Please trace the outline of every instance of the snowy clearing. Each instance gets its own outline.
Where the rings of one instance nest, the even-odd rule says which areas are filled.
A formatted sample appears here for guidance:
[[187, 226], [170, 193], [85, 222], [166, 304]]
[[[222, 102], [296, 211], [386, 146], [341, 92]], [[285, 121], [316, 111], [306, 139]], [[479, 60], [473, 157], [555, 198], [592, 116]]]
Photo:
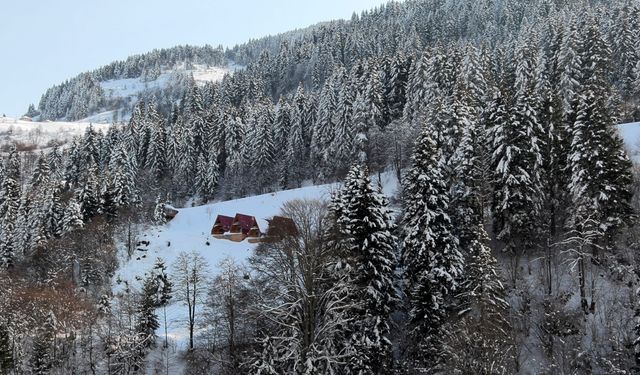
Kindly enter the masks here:
[[[142, 241], [149, 241], [149, 246], [143, 246], [145, 251], [137, 250], [131, 258], [127, 259], [126, 250], [122, 244], [119, 259], [121, 266], [114, 277], [114, 291], [121, 290], [125, 284], [119, 281], [127, 281], [134, 289], [139, 289], [141, 285], [140, 279], [153, 267], [155, 260], [159, 257], [163, 258], [170, 271], [173, 263], [181, 252], [195, 251], [204, 257], [209, 265], [209, 277], [217, 275], [219, 263], [229, 256], [239, 263], [244, 263], [252, 253], [257, 244], [252, 244], [247, 241], [237, 242], [213, 238], [210, 231], [218, 214], [230, 216], [240, 213], [255, 216], [262, 231], [267, 229], [266, 219], [278, 214], [282, 205], [288, 201], [296, 199], [329, 199], [332, 191], [337, 188], [339, 184], [327, 184], [277, 192], [234, 200], [214, 203], [196, 207], [179, 209], [177, 216], [164, 226], [150, 228], [138, 238]], [[167, 329], [169, 337], [177, 344], [178, 348], [185, 348], [188, 342], [188, 330], [186, 325], [187, 309], [179, 303], [175, 302], [167, 306]], [[383, 190], [387, 196], [394, 195], [399, 187], [393, 173], [382, 174]], [[164, 336], [164, 325], [162, 321], [157, 333], [160, 337]]]
[[[20, 120], [7, 117], [0, 117], [0, 148], [5, 145], [13, 143], [20, 143], [26, 146], [32, 146], [36, 149], [46, 148], [54, 144], [63, 144], [69, 141], [75, 136], [83, 134], [90, 123], [88, 122], [40, 122]], [[105, 132], [110, 125], [108, 124], [93, 124], [94, 129]]]
[[640, 122], [633, 123], [629, 123], [623, 124], [618, 125], [618, 129], [619, 133], [623, 140], [626, 146], [630, 158], [636, 163], [640, 163]]

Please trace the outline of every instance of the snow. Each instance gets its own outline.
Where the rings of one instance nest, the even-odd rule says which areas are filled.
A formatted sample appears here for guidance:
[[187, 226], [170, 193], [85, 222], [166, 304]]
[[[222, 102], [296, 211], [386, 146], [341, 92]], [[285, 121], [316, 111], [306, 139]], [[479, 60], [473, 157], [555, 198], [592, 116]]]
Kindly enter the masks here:
[[133, 78], [109, 80], [99, 83], [104, 91], [105, 97], [109, 98], [128, 97], [133, 97], [148, 89], [158, 89], [166, 86], [170, 79], [172, 71], [161, 74], [156, 80], [145, 82], [140, 78]]
[[[214, 238], [210, 232], [217, 215], [234, 216], [239, 213], [255, 216], [262, 231], [267, 229], [267, 219], [279, 213], [281, 207], [285, 202], [296, 199], [329, 199], [332, 191], [338, 188], [339, 184], [327, 184], [277, 192], [234, 200], [220, 202], [194, 207], [178, 209], [179, 213], [167, 225], [150, 227], [138, 239], [142, 241], [149, 241], [149, 246], [142, 246], [146, 251], [137, 250], [129, 260], [123, 245], [120, 254], [120, 267], [114, 276], [114, 291], [122, 290], [124, 284], [118, 281], [127, 281], [129, 285], [138, 290], [141, 286], [141, 279], [145, 273], [151, 270], [158, 256], [164, 259], [169, 271], [180, 253], [195, 251], [205, 258], [209, 265], [209, 277], [215, 277], [220, 262], [229, 256], [242, 265], [251, 256], [257, 244], [252, 244], [247, 241], [237, 242]], [[188, 342], [188, 331], [186, 323], [187, 309], [178, 302], [173, 302], [167, 308], [167, 329], [169, 337], [178, 347], [184, 349]], [[389, 196], [396, 194], [399, 185], [392, 172], [382, 173], [383, 192]], [[157, 332], [159, 337], [164, 337], [164, 324], [161, 318], [161, 326]]]
[[624, 142], [630, 157], [635, 163], [640, 163], [640, 122], [633, 123], [629, 123], [623, 124], [618, 125], [618, 131]]
[[[59, 121], [51, 122], [47, 121], [43, 122], [21, 120], [7, 117], [0, 117], [0, 147], [16, 142], [19, 142], [26, 145], [34, 145], [37, 149], [46, 148], [54, 143], [63, 144], [69, 141], [75, 136], [82, 135], [90, 124], [89, 122], [69, 122]], [[105, 132], [110, 125], [108, 124], [93, 124], [94, 129]]]

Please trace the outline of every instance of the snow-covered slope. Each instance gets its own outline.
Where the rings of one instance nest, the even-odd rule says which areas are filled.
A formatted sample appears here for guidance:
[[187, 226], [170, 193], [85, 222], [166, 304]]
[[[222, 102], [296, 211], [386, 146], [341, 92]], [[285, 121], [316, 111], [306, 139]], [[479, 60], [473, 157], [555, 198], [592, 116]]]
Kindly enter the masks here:
[[[163, 258], [170, 269], [180, 252], [196, 251], [208, 261], [210, 268], [210, 276], [215, 276], [220, 262], [229, 256], [239, 263], [245, 262], [257, 245], [247, 241], [235, 242], [213, 238], [209, 233], [218, 214], [230, 216], [240, 213], [255, 216], [261, 229], [266, 231], [267, 225], [266, 219], [278, 214], [282, 205], [288, 201], [296, 199], [329, 199], [332, 190], [337, 188], [338, 184], [328, 184], [283, 191], [189, 208], [180, 209], [176, 217], [164, 226], [150, 228], [138, 239], [149, 242], [149, 246], [143, 246], [145, 251], [137, 250], [132, 257], [128, 258], [123, 248], [120, 258], [121, 266], [114, 277], [114, 290], [122, 290], [124, 280], [138, 290], [141, 284], [139, 279], [147, 272], [151, 270], [157, 257]], [[172, 303], [167, 309], [168, 322], [167, 327], [170, 336], [179, 347], [184, 347], [188, 338], [188, 331], [184, 322], [187, 314], [186, 308], [179, 303]], [[382, 175], [383, 189], [388, 196], [394, 195], [399, 185], [391, 172]], [[157, 334], [164, 333], [164, 326], [160, 326]]]
[[629, 123], [618, 125], [618, 130], [620, 135], [624, 141], [626, 147], [630, 157], [636, 163], [640, 163], [640, 122], [636, 122], [634, 123]]
[[[237, 65], [230, 64], [228, 67], [211, 67], [204, 65], [195, 64], [192, 69], [185, 69], [182, 65], [175, 69], [163, 71], [155, 80], [145, 80], [141, 77], [137, 78], [116, 79], [100, 82], [100, 85], [108, 101], [119, 100], [130, 103], [132, 105], [138, 101], [141, 96], [146, 92], [153, 92], [176, 84], [180, 79], [177, 75], [192, 75], [197, 84], [203, 85], [207, 82], [215, 82], [221, 80], [226, 74], [241, 68]], [[131, 114], [127, 112], [120, 114], [121, 110], [112, 110], [96, 113], [79, 121], [82, 122], [105, 123], [113, 122], [115, 117], [120, 121], [127, 121]], [[113, 115], [118, 112], [117, 116]]]
[[[34, 122], [5, 117], [0, 117], [0, 148], [5, 145], [18, 142], [25, 146], [32, 146], [36, 149], [41, 149], [50, 146], [54, 143], [59, 144], [64, 144], [77, 135], [82, 135], [90, 124], [87, 122]], [[93, 124], [94, 128], [99, 131], [107, 131], [109, 124]]]

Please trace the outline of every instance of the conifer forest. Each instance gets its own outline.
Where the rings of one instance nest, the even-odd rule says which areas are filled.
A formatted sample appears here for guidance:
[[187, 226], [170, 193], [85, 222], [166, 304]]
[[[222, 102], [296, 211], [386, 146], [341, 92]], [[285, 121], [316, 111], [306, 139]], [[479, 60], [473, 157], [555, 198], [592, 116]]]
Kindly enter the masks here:
[[[16, 141], [0, 142], [0, 375], [89, 374], [351, 375], [640, 374], [640, 157], [640, 129], [634, 138], [623, 137], [621, 129], [640, 121], [640, 3], [636, 0], [396, 0], [341, 20], [325, 22], [227, 47], [182, 45], [139, 54], [80, 74], [46, 90], [24, 117], [47, 126], [47, 121], [74, 122], [107, 110], [119, 113], [106, 127], [89, 124], [65, 142], [53, 142], [33, 150]], [[146, 90], [127, 100], [107, 94], [105, 83], [119, 80], [144, 82]], [[198, 81], [188, 72], [203, 66], [226, 71], [219, 80]]]

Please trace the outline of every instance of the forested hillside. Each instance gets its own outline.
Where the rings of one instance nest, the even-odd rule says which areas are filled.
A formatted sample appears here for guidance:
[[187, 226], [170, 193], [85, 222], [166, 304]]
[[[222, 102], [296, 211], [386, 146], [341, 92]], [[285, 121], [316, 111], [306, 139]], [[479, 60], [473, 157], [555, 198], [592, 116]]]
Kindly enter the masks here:
[[[222, 47], [214, 48], [210, 46], [198, 47], [185, 45], [166, 49], [160, 49], [144, 54], [131, 56], [123, 61], [116, 61], [90, 72], [83, 73], [58, 85], [51, 87], [43, 94], [37, 107], [31, 106], [26, 114], [30, 116], [38, 116], [42, 120], [57, 120], [62, 119], [73, 121], [85, 118], [101, 110], [131, 110], [129, 103], [123, 102], [123, 98], [109, 96], [100, 84], [106, 81], [139, 78], [142, 83], [153, 82], [159, 78], [163, 70], [174, 70], [179, 66], [188, 71], [195, 64], [202, 64], [208, 66], [227, 66]], [[162, 88], [147, 93], [140, 98], [146, 100], [154, 96], [169, 111], [171, 101], [179, 100], [182, 96], [190, 78], [194, 79], [180, 72], [176, 72]]]
[[[227, 49], [224, 57], [247, 67], [203, 87], [190, 80], [166, 116], [155, 99], [137, 102], [129, 123], [111, 126], [105, 134], [90, 128], [68, 146], [35, 156], [12, 150], [5, 158], [0, 174], [0, 285], [0, 337], [0, 369], [10, 373], [165, 373], [169, 368], [154, 365], [149, 354], [166, 353], [157, 315], [172, 297], [188, 306], [191, 340], [182, 358], [185, 373], [259, 374], [640, 374], [640, 323], [637, 176], [615, 124], [640, 120], [640, 3], [626, 0], [441, 1], [416, 0], [390, 3], [344, 21], [334, 21]], [[164, 202], [180, 207], [335, 181], [342, 182], [329, 199], [288, 201], [280, 214], [299, 223], [296, 229], [259, 244], [247, 263], [226, 266], [210, 285], [198, 255], [185, 253], [169, 272], [163, 262], [140, 278], [144, 286], [111, 289], [119, 249], [135, 253], [137, 232], [149, 224], [164, 226]], [[401, 181], [402, 191], [388, 198], [373, 181], [385, 171]], [[195, 303], [204, 303], [215, 330], [198, 330]], [[103, 75], [127, 75], [118, 64]]]

